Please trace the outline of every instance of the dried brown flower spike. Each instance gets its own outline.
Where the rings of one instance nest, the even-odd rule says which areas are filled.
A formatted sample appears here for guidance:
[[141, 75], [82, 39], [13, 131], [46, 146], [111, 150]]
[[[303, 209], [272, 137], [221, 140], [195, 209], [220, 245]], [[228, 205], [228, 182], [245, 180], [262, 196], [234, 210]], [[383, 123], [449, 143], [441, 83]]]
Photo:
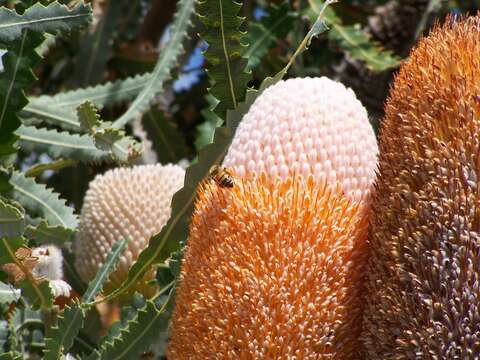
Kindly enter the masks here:
[[428, 38], [422, 40], [409, 59], [402, 67], [397, 77], [386, 107], [386, 116], [381, 134], [378, 187], [374, 199], [374, 217], [371, 232], [371, 258], [369, 264], [367, 287], [369, 292], [364, 320], [364, 340], [367, 350], [367, 359], [480, 359], [480, 216], [478, 180], [480, 176], [480, 66], [480, 17], [457, 21], [452, 16], [443, 27], [436, 27]]
[[255, 179], [236, 178], [235, 187], [225, 188], [212, 181], [206, 181], [200, 189], [192, 222], [176, 298], [176, 306], [172, 321], [168, 357], [172, 359], [358, 359], [362, 303], [362, 278], [365, 259], [366, 222], [362, 206], [343, 195], [340, 185], [334, 188], [327, 185], [316, 183], [311, 175], [306, 181], [298, 177], [275, 181], [263, 174]]

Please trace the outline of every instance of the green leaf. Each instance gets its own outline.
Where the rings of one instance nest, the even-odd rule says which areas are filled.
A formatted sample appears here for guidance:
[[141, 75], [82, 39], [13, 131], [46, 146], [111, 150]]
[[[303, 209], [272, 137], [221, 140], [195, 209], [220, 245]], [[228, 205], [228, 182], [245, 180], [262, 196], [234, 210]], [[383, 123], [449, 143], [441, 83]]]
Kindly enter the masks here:
[[55, 159], [60, 158], [67, 158], [77, 160], [83, 162], [99, 162], [112, 160], [111, 154], [107, 151], [103, 151], [97, 148], [91, 136], [85, 135], [72, 134], [67, 132], [60, 132], [54, 129], [38, 128], [31, 126], [21, 126], [16, 132], [20, 139], [21, 148], [27, 151], [44, 152]]
[[12, 285], [8, 285], [2, 282], [0, 282], [0, 304], [7, 304], [18, 301], [20, 298], [21, 294], [21, 290], [17, 289], [15, 289]]
[[90, 283], [85, 293], [82, 298], [82, 302], [85, 303], [91, 302], [97, 294], [98, 295], [102, 290], [103, 284], [107, 281], [109, 276], [112, 271], [114, 271], [116, 266], [127, 246], [130, 239], [123, 239], [118, 241], [113, 245], [111, 250], [107, 258], [95, 277]]
[[379, 44], [371, 40], [367, 34], [358, 26], [346, 26], [338, 24], [334, 24], [328, 36], [330, 40], [334, 41], [340, 48], [346, 52], [353, 58], [364, 61], [368, 68], [373, 71], [379, 72], [398, 67], [400, 63], [398, 58], [394, 56], [391, 52], [381, 48]]
[[28, 169], [25, 173], [25, 177], [34, 177], [38, 176], [42, 174], [46, 171], [58, 171], [66, 167], [74, 166], [78, 164], [78, 161], [70, 159], [61, 159], [46, 163], [39, 163], [34, 165]]
[[0, 238], [0, 264], [14, 263], [16, 260], [15, 251], [21, 247], [26, 245], [23, 237], [19, 236], [15, 237], [5, 238], [7, 237]]
[[21, 287], [23, 298], [27, 299], [32, 309], [46, 309], [52, 307], [54, 299], [53, 293], [48, 280], [42, 280], [38, 281], [31, 279], [22, 281], [19, 284], [20, 289]]
[[45, 185], [36, 183], [32, 178], [26, 178], [23, 173], [14, 171], [9, 181], [13, 188], [11, 192], [11, 196], [22, 205], [25, 209], [46, 219], [50, 225], [60, 225], [66, 228], [76, 228], [78, 222], [77, 217], [73, 214], [73, 209], [65, 205], [65, 201], [59, 198], [58, 194], [53, 192], [51, 189], [47, 189]]
[[11, 351], [6, 353], [0, 354], [0, 360], [21, 360], [24, 358], [19, 354], [15, 353]]
[[223, 120], [217, 116], [214, 112], [207, 108], [202, 110], [201, 113], [205, 121], [196, 127], [196, 132], [195, 147], [198, 151], [208, 144], [212, 143], [214, 135], [215, 129], [223, 123]]
[[35, 48], [40, 45], [44, 38], [40, 35], [25, 31], [19, 40], [9, 44], [7, 48], [8, 52], [1, 58], [4, 66], [4, 71], [0, 73], [0, 156], [16, 153], [16, 148], [15, 143], [18, 137], [14, 132], [20, 126], [21, 122], [16, 113], [26, 105], [27, 99], [22, 91], [33, 83], [36, 78], [31, 70], [41, 59], [35, 51]]
[[225, 117], [227, 109], [235, 109], [239, 103], [244, 97], [247, 84], [250, 79], [250, 74], [246, 73], [247, 60], [242, 55], [245, 51], [245, 47], [241, 42], [245, 34], [239, 30], [244, 18], [237, 16], [243, 4], [230, 0], [203, 0], [199, 2], [199, 16], [205, 26], [203, 31], [200, 32], [201, 38], [207, 42], [209, 46], [204, 55], [209, 65], [207, 72], [210, 79], [211, 86], [208, 92], [220, 101], [214, 110], [221, 118]]
[[52, 100], [50, 101], [45, 100], [46, 98], [42, 97], [43, 100], [37, 100], [41, 98], [31, 98], [30, 103], [25, 106], [20, 113], [24, 125], [35, 125], [46, 124], [60, 127], [60, 128], [76, 132], [80, 132], [81, 128], [76, 115], [75, 109], [63, 108]]
[[30, 225], [26, 229], [24, 235], [26, 238], [35, 240], [36, 243], [41, 245], [44, 244], [54, 244], [60, 247], [64, 246], [66, 242], [72, 240], [74, 232], [73, 230], [59, 225], [53, 226], [48, 225], [47, 221], [41, 221], [39, 225], [35, 227]]
[[267, 11], [268, 15], [264, 16], [259, 22], [252, 22], [249, 27], [248, 33], [246, 37], [246, 41], [249, 45], [246, 49], [244, 55], [248, 60], [248, 69], [252, 69], [257, 66], [268, 51], [275, 43], [279, 39], [284, 38], [293, 27], [294, 14], [290, 10], [290, 6], [288, 0], [279, 5], [272, 4]]
[[132, 320], [128, 321], [127, 325], [120, 330], [120, 335], [110, 342], [106, 342], [102, 348], [98, 358], [108, 360], [133, 359], [138, 358], [140, 354], [148, 349], [148, 347], [158, 339], [159, 333], [167, 328], [169, 318], [168, 314], [165, 310], [171, 298], [172, 290], [171, 291], [168, 300], [159, 310], [152, 300], [147, 300], [145, 306], [137, 311], [137, 315]]
[[[328, 38], [344, 51], [349, 54], [352, 58], [364, 61], [368, 68], [373, 71], [380, 72], [389, 69], [395, 68], [399, 66], [399, 59], [390, 52], [384, 49], [377, 43], [371, 40], [367, 34], [357, 25], [344, 25], [339, 17], [336, 15], [334, 10], [330, 7], [325, 10], [325, 21], [331, 28], [328, 34]], [[307, 9], [306, 14], [312, 22], [316, 20], [324, 1], [320, 0], [310, 0], [311, 7]]]
[[163, 164], [174, 163], [187, 156], [188, 151], [184, 135], [179, 132], [173, 120], [167, 117], [159, 110], [155, 109], [152, 109], [142, 117], [142, 122], [143, 128], [146, 130], [147, 137], [152, 143], [157, 155], [159, 162]]
[[89, 132], [93, 137], [95, 145], [98, 149], [111, 153], [114, 159], [121, 162], [130, 162], [140, 156], [143, 151], [143, 144], [138, 142], [133, 138], [129, 136], [126, 136], [124, 131], [111, 127], [111, 122], [101, 122], [99, 114], [93, 104], [87, 101], [79, 106], [77, 109], [77, 113], [81, 127], [85, 131]]
[[162, 50], [151, 76], [145, 84], [143, 89], [138, 95], [124, 114], [113, 123], [114, 127], [119, 128], [123, 127], [129, 122], [149, 109], [152, 101], [155, 97], [163, 91], [163, 85], [170, 76], [170, 72], [177, 63], [177, 57], [184, 52], [182, 43], [187, 37], [189, 28], [192, 22], [192, 18], [195, 11], [196, 0], [180, 0], [177, 6], [177, 10], [170, 31], [170, 37], [168, 43]]
[[[63, 316], [59, 316], [57, 325], [52, 328], [46, 341], [46, 349], [44, 353], [46, 360], [57, 360], [62, 354], [62, 352], [67, 352], [72, 345], [79, 331], [84, 325], [84, 321], [86, 314], [86, 309], [82, 304], [76, 303], [71, 307], [66, 307], [64, 311]], [[95, 277], [90, 283], [85, 293], [81, 299], [84, 304], [92, 301], [102, 290], [103, 284], [107, 281], [110, 274], [115, 268], [128, 243], [128, 239], [122, 239], [114, 244], [110, 253]]]
[[81, 2], [71, 9], [55, 1], [45, 6], [38, 2], [29, 8], [21, 15], [17, 14], [15, 10], [4, 7], [0, 8], [0, 42], [7, 43], [20, 39], [22, 36], [22, 31], [29, 30], [41, 33], [46, 32], [52, 34], [65, 31], [70, 31], [76, 28], [86, 25], [91, 19], [91, 7]]
[[112, 54], [112, 46], [115, 36], [115, 28], [124, 8], [125, 0], [109, 0], [103, 10], [103, 15], [96, 27], [94, 32], [85, 36], [82, 41], [78, 55], [74, 78], [79, 85], [86, 85], [99, 82], [103, 78], [107, 63]]
[[55, 122], [54, 113], [51, 108], [52, 105], [56, 108], [65, 108], [72, 111], [70, 120], [74, 119], [79, 126], [74, 109], [86, 101], [89, 101], [99, 108], [130, 100], [136, 97], [145, 86], [145, 85], [153, 75], [151, 72], [145, 74], [114, 81], [92, 87], [82, 88], [66, 92], [61, 92], [53, 96], [47, 96], [33, 97], [29, 98], [29, 104], [24, 110], [32, 116], [50, 118]]
[[23, 209], [19, 204], [12, 202], [8, 202], [0, 198], [0, 237], [12, 237], [21, 236], [25, 229], [25, 213]]

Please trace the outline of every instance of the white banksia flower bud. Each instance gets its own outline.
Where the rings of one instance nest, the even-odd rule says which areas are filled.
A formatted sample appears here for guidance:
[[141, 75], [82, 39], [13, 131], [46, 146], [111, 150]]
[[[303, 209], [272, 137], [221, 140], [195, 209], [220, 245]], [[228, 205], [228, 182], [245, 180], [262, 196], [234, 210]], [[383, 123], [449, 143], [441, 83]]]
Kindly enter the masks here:
[[[131, 239], [125, 252], [121, 257], [117, 270], [112, 273], [108, 282], [105, 287], [107, 292], [121, 284], [142, 250], [147, 246], [150, 238], [161, 230], [170, 217], [172, 196], [183, 186], [185, 171], [179, 165], [142, 165], [129, 168], [116, 168], [96, 177], [90, 184], [84, 200], [80, 218], [79, 230], [73, 245], [75, 256], [75, 266], [82, 279], [87, 282], [91, 281], [109, 254], [114, 243], [125, 238]], [[139, 284], [136, 289], [146, 294], [151, 293], [152, 288]], [[153, 273], [149, 272], [144, 280], [151, 279]]]
[[63, 280], [63, 256], [61, 250], [57, 247], [53, 245], [45, 245], [32, 249], [32, 257], [36, 258], [36, 264], [32, 270], [32, 274], [35, 278], [48, 280], [55, 297], [63, 296], [70, 297], [71, 287], [68, 283]]
[[312, 173], [317, 181], [326, 181], [332, 184], [339, 182], [344, 193], [350, 198], [357, 200], [367, 199], [375, 174], [378, 150], [376, 139], [365, 109], [357, 99], [353, 91], [341, 84], [325, 77], [319, 78], [298, 78], [281, 81], [265, 90], [255, 101], [238, 126], [234, 138], [224, 161], [224, 166], [234, 168], [238, 176], [247, 177], [254, 172], [258, 174], [264, 171], [273, 177], [280, 176], [283, 180], [292, 175], [302, 174], [305, 178]]

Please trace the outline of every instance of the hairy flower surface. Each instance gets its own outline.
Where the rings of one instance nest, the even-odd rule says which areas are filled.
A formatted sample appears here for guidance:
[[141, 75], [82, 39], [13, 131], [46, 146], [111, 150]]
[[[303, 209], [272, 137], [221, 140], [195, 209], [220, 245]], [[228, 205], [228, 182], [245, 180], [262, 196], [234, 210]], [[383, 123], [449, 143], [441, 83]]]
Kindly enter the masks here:
[[479, 200], [480, 156], [480, 17], [457, 21], [451, 17], [443, 27], [434, 29], [427, 39], [422, 40], [398, 74], [386, 107], [386, 116], [381, 134], [379, 173], [377, 190], [373, 200], [374, 207], [371, 234], [371, 257], [367, 274], [367, 306], [364, 317], [364, 339], [368, 359], [480, 359], [480, 204]]
[[[171, 211], [170, 205], [174, 193], [183, 186], [184, 171], [181, 167], [174, 165], [137, 165], [131, 168], [116, 168], [96, 177], [90, 184], [85, 197], [80, 219], [79, 231], [74, 243], [75, 265], [78, 272], [85, 282], [91, 280], [106, 259], [114, 243], [122, 239], [131, 238], [127, 249], [121, 257], [118, 268], [111, 276], [106, 289], [110, 289], [121, 284], [125, 279], [129, 269], [136, 260], [139, 254], [146, 246], [151, 236], [159, 232], [169, 219]], [[140, 283], [137, 290], [147, 291]]]
[[356, 200], [367, 199], [375, 174], [377, 151], [377, 143], [365, 109], [352, 91], [336, 81], [323, 77], [321, 78], [298, 78], [282, 81], [266, 89], [256, 100], [240, 123], [225, 159], [224, 166], [234, 168], [239, 177], [249, 176], [252, 172], [260, 173], [265, 172], [273, 177], [279, 176], [283, 179], [300, 174], [306, 177], [312, 173], [317, 181], [326, 181], [331, 184], [340, 183], [343, 191], [348, 197]]
[[366, 259], [366, 217], [361, 204], [344, 196], [339, 185], [335, 187], [314, 180], [311, 174], [306, 181], [301, 177], [275, 180], [264, 174], [237, 180], [233, 188], [223, 188], [211, 180], [205, 182], [199, 191], [178, 287], [168, 349], [168, 358], [176, 359], [358, 359], [363, 285], [361, 280]]

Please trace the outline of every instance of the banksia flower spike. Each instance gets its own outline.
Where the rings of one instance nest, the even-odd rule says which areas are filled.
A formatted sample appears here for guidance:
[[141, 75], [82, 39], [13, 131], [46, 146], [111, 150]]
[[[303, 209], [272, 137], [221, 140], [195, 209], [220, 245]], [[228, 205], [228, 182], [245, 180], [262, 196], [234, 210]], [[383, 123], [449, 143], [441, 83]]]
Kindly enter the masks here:
[[478, 186], [480, 175], [480, 17], [475, 17], [457, 22], [451, 17], [443, 27], [436, 27], [428, 38], [421, 41], [397, 76], [386, 107], [386, 115], [381, 135], [378, 187], [373, 200], [374, 207], [371, 234], [371, 256], [367, 278], [368, 296], [364, 319], [364, 339], [368, 359], [480, 359], [480, 243], [479, 228], [480, 220]]
[[172, 359], [201, 359], [214, 358], [247, 359], [358, 359], [361, 351], [358, 340], [361, 330], [363, 284], [362, 280], [366, 257], [367, 199], [376, 164], [376, 142], [365, 111], [352, 92], [326, 78], [287, 80], [269, 88], [257, 99], [238, 127], [224, 164], [234, 169], [235, 185], [231, 188], [223, 187], [209, 179], [200, 187], [182, 267], [167, 355]]
[[[168, 220], [171, 210], [170, 206], [173, 194], [183, 186], [184, 170], [176, 165], [142, 165], [129, 168], [116, 168], [96, 177], [90, 184], [84, 202], [80, 218], [79, 230], [74, 243], [75, 265], [78, 272], [84, 281], [90, 281], [94, 276], [107, 257], [114, 243], [124, 238], [131, 238], [127, 249], [121, 258], [117, 270], [111, 274], [109, 281], [105, 288], [107, 292], [121, 284], [125, 279], [130, 267], [136, 260], [140, 252], [146, 247], [151, 236], [159, 232]], [[150, 294], [154, 289], [140, 282], [136, 289], [146, 294]], [[143, 280], [153, 279], [154, 273], [150, 271]]]
[[266, 90], [254, 103], [239, 125], [231, 146], [224, 161], [224, 166], [235, 168], [239, 177], [248, 176], [253, 173], [259, 174], [264, 171], [270, 176], [285, 179], [293, 175], [314, 176], [317, 181], [326, 181], [331, 184], [339, 182], [344, 193], [350, 198], [356, 200], [367, 199], [375, 173], [377, 150], [376, 140], [365, 109], [351, 90], [339, 83], [322, 76], [322, 78], [299, 78], [282, 81]]

